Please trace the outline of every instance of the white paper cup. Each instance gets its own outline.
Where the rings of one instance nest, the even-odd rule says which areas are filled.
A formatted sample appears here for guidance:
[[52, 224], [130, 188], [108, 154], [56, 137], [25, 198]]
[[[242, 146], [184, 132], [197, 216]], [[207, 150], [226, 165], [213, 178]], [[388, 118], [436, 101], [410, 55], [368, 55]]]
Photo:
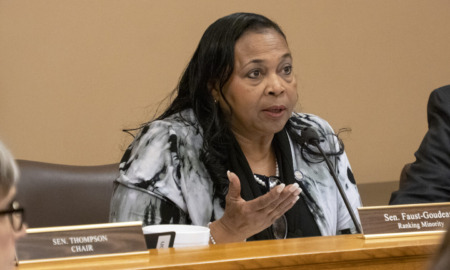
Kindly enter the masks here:
[[175, 238], [173, 247], [185, 247], [192, 246], [209, 245], [209, 238], [210, 230], [208, 227], [191, 225], [173, 224], [163, 224], [159, 225], [151, 225], [143, 227], [144, 234], [158, 233], [175, 231]]

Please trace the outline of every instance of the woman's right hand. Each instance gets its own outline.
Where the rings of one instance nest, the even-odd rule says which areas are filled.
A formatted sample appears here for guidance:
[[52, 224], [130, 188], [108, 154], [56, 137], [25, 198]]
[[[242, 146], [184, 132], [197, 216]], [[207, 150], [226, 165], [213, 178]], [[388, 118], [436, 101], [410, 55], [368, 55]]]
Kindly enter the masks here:
[[240, 181], [237, 175], [228, 171], [228, 177], [230, 182], [228, 193], [226, 197], [226, 205], [224, 214], [222, 218], [210, 224], [211, 234], [217, 243], [223, 243], [244, 241], [249, 237], [260, 232], [270, 226], [276, 219], [280, 217], [294, 205], [299, 198], [301, 191], [297, 183], [286, 186], [282, 184], [273, 188], [267, 193], [250, 201], [245, 201], [240, 194], [241, 190]]

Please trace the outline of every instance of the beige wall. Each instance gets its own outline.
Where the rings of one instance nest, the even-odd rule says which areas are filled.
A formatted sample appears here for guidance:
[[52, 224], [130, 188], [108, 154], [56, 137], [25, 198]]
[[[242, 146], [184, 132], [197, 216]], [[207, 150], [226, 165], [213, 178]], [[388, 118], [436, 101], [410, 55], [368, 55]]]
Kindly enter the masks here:
[[123, 133], [120, 129], [133, 127], [151, 118], [156, 105], [175, 85], [206, 27], [219, 17], [238, 11], [262, 13], [278, 22], [286, 32], [295, 60], [302, 111], [318, 114], [329, 121], [335, 129], [350, 127], [353, 131], [343, 137], [354, 172], [359, 183], [396, 180], [404, 163], [414, 161], [413, 155], [426, 131], [426, 101], [432, 89], [450, 83], [450, 2], [446, 0], [359, 0], [320, 0], [302, 1], [262, 0], [249, 1], [171, 0], [160, 1], [128, 0], [0, 0], [0, 138], [5, 141], [17, 158], [67, 164], [90, 165], [118, 162], [131, 137]]

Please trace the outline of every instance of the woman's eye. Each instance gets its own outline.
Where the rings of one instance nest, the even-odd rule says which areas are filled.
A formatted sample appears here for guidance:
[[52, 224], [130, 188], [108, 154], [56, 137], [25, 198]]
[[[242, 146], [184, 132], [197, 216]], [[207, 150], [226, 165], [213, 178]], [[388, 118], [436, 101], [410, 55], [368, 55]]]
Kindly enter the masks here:
[[283, 72], [287, 75], [290, 75], [292, 72], [292, 66], [286, 66], [283, 68]]
[[261, 74], [262, 73], [258, 70], [255, 70], [251, 71], [248, 75], [249, 78], [258, 78]]

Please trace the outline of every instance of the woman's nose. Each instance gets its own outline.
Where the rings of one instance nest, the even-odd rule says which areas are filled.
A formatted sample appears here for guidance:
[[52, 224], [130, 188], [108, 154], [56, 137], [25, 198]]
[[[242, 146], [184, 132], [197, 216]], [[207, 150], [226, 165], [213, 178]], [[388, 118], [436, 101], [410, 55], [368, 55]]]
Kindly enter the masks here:
[[284, 92], [285, 90], [285, 88], [282, 82], [282, 80], [278, 75], [274, 74], [274, 75], [268, 77], [267, 79], [268, 81], [266, 87], [266, 94], [268, 95], [272, 95], [276, 96]]

